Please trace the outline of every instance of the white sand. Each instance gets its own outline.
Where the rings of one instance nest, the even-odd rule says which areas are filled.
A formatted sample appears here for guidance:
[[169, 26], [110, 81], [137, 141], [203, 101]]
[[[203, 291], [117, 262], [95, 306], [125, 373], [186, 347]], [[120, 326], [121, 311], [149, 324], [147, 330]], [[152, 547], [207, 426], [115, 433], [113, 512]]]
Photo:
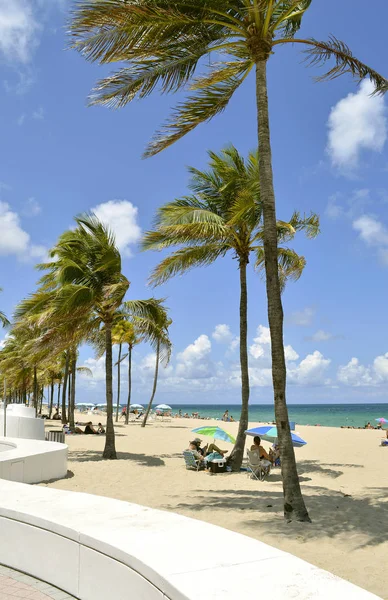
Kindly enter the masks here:
[[[212, 476], [205, 472], [186, 471], [181, 453], [195, 435], [189, 432], [192, 428], [217, 422], [180, 419], [174, 419], [169, 423], [155, 423], [143, 429], [137, 424], [118, 424], [116, 442], [118, 461], [102, 461], [101, 456], [105, 441], [103, 436], [66, 436], [69, 447], [69, 478], [48, 484], [50, 487], [85, 492], [112, 497], [161, 509], [170, 510], [225, 527], [258, 539], [294, 554], [334, 573], [388, 600], [388, 488], [387, 484], [388, 464], [388, 447], [379, 447], [382, 432], [376, 431], [297, 426], [297, 432], [309, 443], [306, 447], [295, 449], [303, 492], [313, 522], [311, 525], [298, 523], [286, 524], [283, 519], [282, 492], [280, 470], [275, 468], [266, 482], [253, 481], [244, 474], [221, 474]], [[237, 431], [237, 423], [218, 423], [235, 435]], [[231, 448], [228, 444], [218, 444], [222, 447]], [[94, 424], [102, 418], [93, 417]], [[79, 420], [89, 420], [82, 415]], [[227, 553], [229, 549], [218, 549]]]

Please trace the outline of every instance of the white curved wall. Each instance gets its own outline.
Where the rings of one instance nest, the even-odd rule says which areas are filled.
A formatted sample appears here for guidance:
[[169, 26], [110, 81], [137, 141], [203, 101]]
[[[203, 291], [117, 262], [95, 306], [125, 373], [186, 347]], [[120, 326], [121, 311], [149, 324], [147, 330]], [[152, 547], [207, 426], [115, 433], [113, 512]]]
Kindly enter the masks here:
[[377, 600], [376, 596], [288, 554], [255, 540], [221, 528], [172, 513], [160, 511], [116, 500], [91, 495], [0, 481], [0, 563], [20, 570], [49, 582], [82, 600], [128, 600], [252, 600], [266, 598], [273, 600], [297, 599], [302, 600]]
[[[35, 418], [35, 409], [19, 404], [11, 404], [7, 406], [6, 415], [6, 431], [7, 437], [28, 439], [45, 440], [45, 433], [44, 420], [39, 418]], [[0, 435], [3, 435], [4, 429], [4, 413], [2, 409], [0, 411]]]
[[67, 473], [67, 445], [53, 442], [0, 437], [0, 479], [2, 479], [24, 483], [36, 483], [65, 477]]

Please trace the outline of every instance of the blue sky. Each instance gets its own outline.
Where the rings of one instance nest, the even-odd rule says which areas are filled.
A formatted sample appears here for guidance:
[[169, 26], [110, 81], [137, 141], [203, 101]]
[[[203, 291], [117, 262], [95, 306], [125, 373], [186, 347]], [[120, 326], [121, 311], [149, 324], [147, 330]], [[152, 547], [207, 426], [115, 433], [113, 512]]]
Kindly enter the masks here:
[[[115, 112], [101, 107], [87, 108], [87, 96], [95, 81], [110, 69], [88, 64], [76, 53], [65, 49], [65, 23], [71, 0], [0, 0], [0, 219], [1, 309], [11, 316], [16, 302], [33, 290], [38, 275], [34, 267], [63, 230], [70, 226], [74, 215], [92, 208], [114, 228], [123, 256], [124, 271], [131, 282], [129, 298], [166, 297], [173, 321], [171, 332], [174, 349], [171, 365], [162, 373], [158, 399], [173, 402], [239, 402], [238, 331], [238, 275], [235, 262], [228, 257], [210, 268], [197, 270], [154, 291], [146, 286], [147, 276], [159, 257], [153, 253], [138, 253], [137, 243], [142, 231], [148, 229], [157, 206], [187, 192], [187, 166], [206, 167], [206, 149], [219, 150], [231, 141], [243, 154], [256, 147], [254, 80], [249, 79], [231, 102], [226, 112], [156, 157], [142, 161], [141, 154], [152, 135], [168, 115], [175, 98], [156, 95]], [[388, 390], [388, 346], [386, 328], [386, 309], [388, 262], [388, 201], [387, 100], [369, 97], [368, 83], [359, 87], [347, 76], [322, 85], [313, 82], [314, 69], [304, 67], [299, 47], [276, 51], [269, 64], [269, 93], [278, 217], [287, 220], [295, 209], [320, 213], [322, 233], [316, 240], [296, 239], [293, 247], [306, 256], [307, 266], [301, 281], [289, 285], [283, 297], [289, 376], [288, 397], [291, 402], [385, 402]], [[315, 1], [304, 20], [302, 36], [325, 40], [331, 33], [347, 42], [358, 57], [387, 76], [386, 27], [388, 8], [383, 0], [376, 0], [375, 11], [366, 11], [362, 0], [342, 0], [340, 10], [335, 0]], [[249, 273], [250, 360], [253, 402], [271, 402], [269, 350], [264, 285], [259, 276]], [[103, 360], [96, 361], [90, 348], [83, 348], [79, 360], [93, 369], [94, 378], [79, 380], [79, 399], [102, 401]], [[134, 400], [145, 401], [150, 391], [153, 361], [150, 348], [139, 346], [135, 353]]]

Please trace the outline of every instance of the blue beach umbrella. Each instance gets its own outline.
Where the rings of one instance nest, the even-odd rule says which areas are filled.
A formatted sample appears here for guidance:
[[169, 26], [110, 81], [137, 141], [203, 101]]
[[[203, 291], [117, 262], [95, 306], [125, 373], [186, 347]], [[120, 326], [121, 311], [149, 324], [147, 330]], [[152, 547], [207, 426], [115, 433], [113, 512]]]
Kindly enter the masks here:
[[[267, 441], [273, 442], [272, 441], [278, 438], [277, 428], [273, 426], [261, 426], [263, 427], [258, 427], [250, 429], [245, 432], [248, 435], [254, 436], [258, 436]], [[308, 443], [294, 433], [291, 432], [292, 443], [294, 447], [302, 447]]]
[[381, 424], [385, 424], [388, 423], [388, 420], [382, 417], [380, 418], [375, 419], [375, 421], [380, 422]]

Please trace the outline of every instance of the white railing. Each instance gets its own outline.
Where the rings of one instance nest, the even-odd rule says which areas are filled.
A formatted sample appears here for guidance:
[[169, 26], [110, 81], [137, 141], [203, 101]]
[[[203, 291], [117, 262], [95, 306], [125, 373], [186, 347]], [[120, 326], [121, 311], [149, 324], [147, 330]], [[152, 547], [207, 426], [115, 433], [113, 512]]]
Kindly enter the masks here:
[[65, 477], [67, 472], [67, 445], [53, 442], [48, 442], [30, 439], [9, 438], [0, 437], [0, 479], [4, 479], [24, 483], [37, 483], [54, 479], [59, 479]]
[[[115, 500], [86, 494], [26, 485], [0, 480], [0, 563], [42, 579], [82, 600], [244, 600], [267, 598], [274, 600], [345, 600], [376, 600], [376, 596], [288, 554], [253, 539], [206, 523], [175, 514]], [[149, 482], [152, 491], [152, 478]]]

